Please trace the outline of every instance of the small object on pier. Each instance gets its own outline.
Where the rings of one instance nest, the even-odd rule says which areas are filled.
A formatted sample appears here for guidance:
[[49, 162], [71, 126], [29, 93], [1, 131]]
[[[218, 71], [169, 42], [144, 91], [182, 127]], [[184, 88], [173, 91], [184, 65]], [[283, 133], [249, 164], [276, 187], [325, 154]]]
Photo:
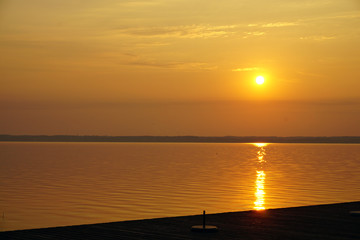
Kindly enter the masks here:
[[217, 232], [218, 230], [219, 229], [215, 226], [211, 225], [206, 225], [206, 218], [205, 209], [203, 212], [203, 223], [202, 225], [198, 225], [192, 226], [191, 231], [196, 232]]
[[350, 211], [350, 215], [353, 216], [355, 216], [360, 217], [360, 211]]

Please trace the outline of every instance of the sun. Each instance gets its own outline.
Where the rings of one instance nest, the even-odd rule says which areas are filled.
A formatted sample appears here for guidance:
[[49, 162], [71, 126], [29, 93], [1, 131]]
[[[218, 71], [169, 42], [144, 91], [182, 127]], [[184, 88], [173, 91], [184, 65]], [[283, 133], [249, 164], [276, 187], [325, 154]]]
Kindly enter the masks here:
[[257, 81], [255, 82], [259, 85], [261, 85], [265, 82], [265, 78], [262, 76], [257, 76], [255, 81]]

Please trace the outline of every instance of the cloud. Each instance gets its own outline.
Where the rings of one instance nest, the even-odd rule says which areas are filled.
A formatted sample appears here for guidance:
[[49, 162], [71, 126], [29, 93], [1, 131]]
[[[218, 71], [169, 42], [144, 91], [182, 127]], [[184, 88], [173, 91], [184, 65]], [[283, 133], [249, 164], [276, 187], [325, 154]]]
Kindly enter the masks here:
[[231, 71], [239, 72], [254, 71], [256, 71], [260, 69], [261, 68], [255, 67], [250, 67], [246, 68], [240, 68], [234, 69]]
[[161, 61], [145, 59], [138, 56], [133, 55], [128, 57], [133, 58], [126, 61], [126, 60], [121, 61], [119, 64], [121, 65], [145, 67], [156, 68], [170, 69], [183, 70], [213, 70], [217, 69], [217, 66], [210, 65], [206, 63], [200, 62], [192, 62], [170, 61]]
[[284, 27], [293, 26], [300, 25], [296, 22], [276, 22], [272, 23], [269, 23], [261, 25], [261, 27], [268, 28], [273, 28]]
[[307, 37], [302, 37], [299, 39], [303, 40], [316, 41], [323, 41], [335, 39], [337, 37], [331, 36], [309, 36]]
[[176, 26], [154, 27], [147, 27], [129, 28], [125, 28], [118, 30], [118, 34], [123, 35], [137, 36], [153, 38], [155, 37], [158, 38], [207, 38], [226, 37], [236, 32], [235, 28], [238, 26], [236, 25], [212, 26], [208, 25], [186, 25], [184, 26]]
[[244, 39], [255, 36], [261, 36], [267, 34], [264, 32], [258, 31], [255, 31], [251, 32], [244, 32], [245, 36], [243, 36]]
[[262, 36], [266, 34], [265, 29], [276, 28], [280, 28], [285, 27], [296, 26], [300, 24], [297, 22], [270, 22], [268, 23], [253, 23], [247, 24], [247, 27], [251, 29], [254, 29], [254, 31], [248, 31], [244, 32], [244, 34], [243, 38], [245, 39], [251, 37]]
[[292, 26], [296, 26], [300, 24], [297, 22], [271, 22], [269, 23], [261, 23], [263, 24], [257, 23], [251, 23], [247, 25], [249, 27], [272, 28], [287, 27]]
[[124, 65], [140, 66], [145, 67], [164, 68], [168, 69], [187, 70], [213, 70], [217, 68], [216, 66], [209, 66], [208, 64], [199, 62], [188, 62], [190, 63], [182, 62], [164, 62], [144, 61], [131, 61], [133, 62], [124, 63]]

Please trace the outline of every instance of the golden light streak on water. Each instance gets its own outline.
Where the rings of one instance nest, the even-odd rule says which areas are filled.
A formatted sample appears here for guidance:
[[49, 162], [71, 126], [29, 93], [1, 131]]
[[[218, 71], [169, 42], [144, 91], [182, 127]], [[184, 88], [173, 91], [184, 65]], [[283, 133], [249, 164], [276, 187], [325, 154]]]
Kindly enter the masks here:
[[264, 147], [268, 145], [265, 143], [253, 143], [256, 147], [260, 148], [257, 154], [258, 165], [256, 182], [255, 183], [255, 194], [256, 200], [254, 203], [254, 209], [257, 210], [264, 210], [265, 208], [265, 194], [266, 196], [265, 187], [265, 183], [266, 175], [264, 169], [263, 171], [263, 166], [265, 162], [266, 162], [264, 158], [266, 154], [265, 151]]
[[255, 194], [256, 198], [256, 201], [253, 203], [255, 204], [254, 209], [257, 210], [263, 210], [266, 208], [264, 207], [265, 201], [265, 196], [264, 185], [266, 174], [265, 175], [264, 171], [257, 171], [256, 188]]
[[253, 143], [253, 145], [257, 146], [255, 147], [261, 147], [259, 148], [264, 147], [268, 145], [268, 143]]

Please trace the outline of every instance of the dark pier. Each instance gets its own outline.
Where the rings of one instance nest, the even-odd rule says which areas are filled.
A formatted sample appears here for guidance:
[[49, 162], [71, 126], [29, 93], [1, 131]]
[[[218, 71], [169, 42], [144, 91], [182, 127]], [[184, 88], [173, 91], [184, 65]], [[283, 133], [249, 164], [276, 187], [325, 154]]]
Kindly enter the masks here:
[[191, 226], [202, 224], [202, 215], [166, 218], [108, 223], [74, 226], [4, 232], [0, 232], [0, 239], [25, 239], [29, 240], [34, 239], [84, 239], [88, 240], [93, 239], [99, 239], [103, 240], [110, 239], [187, 239], [244, 239], [269, 240], [278, 239], [285, 240], [289, 239], [294, 240], [317, 240], [321, 239], [336, 240], [360, 239], [360, 218], [359, 214], [360, 206], [360, 202], [354, 202], [350, 203], [346, 203], [312, 206], [256, 211], [235, 212], [231, 213], [212, 214], [206, 215], [206, 223], [218, 226], [218, 232], [195, 232], [191, 231]]

